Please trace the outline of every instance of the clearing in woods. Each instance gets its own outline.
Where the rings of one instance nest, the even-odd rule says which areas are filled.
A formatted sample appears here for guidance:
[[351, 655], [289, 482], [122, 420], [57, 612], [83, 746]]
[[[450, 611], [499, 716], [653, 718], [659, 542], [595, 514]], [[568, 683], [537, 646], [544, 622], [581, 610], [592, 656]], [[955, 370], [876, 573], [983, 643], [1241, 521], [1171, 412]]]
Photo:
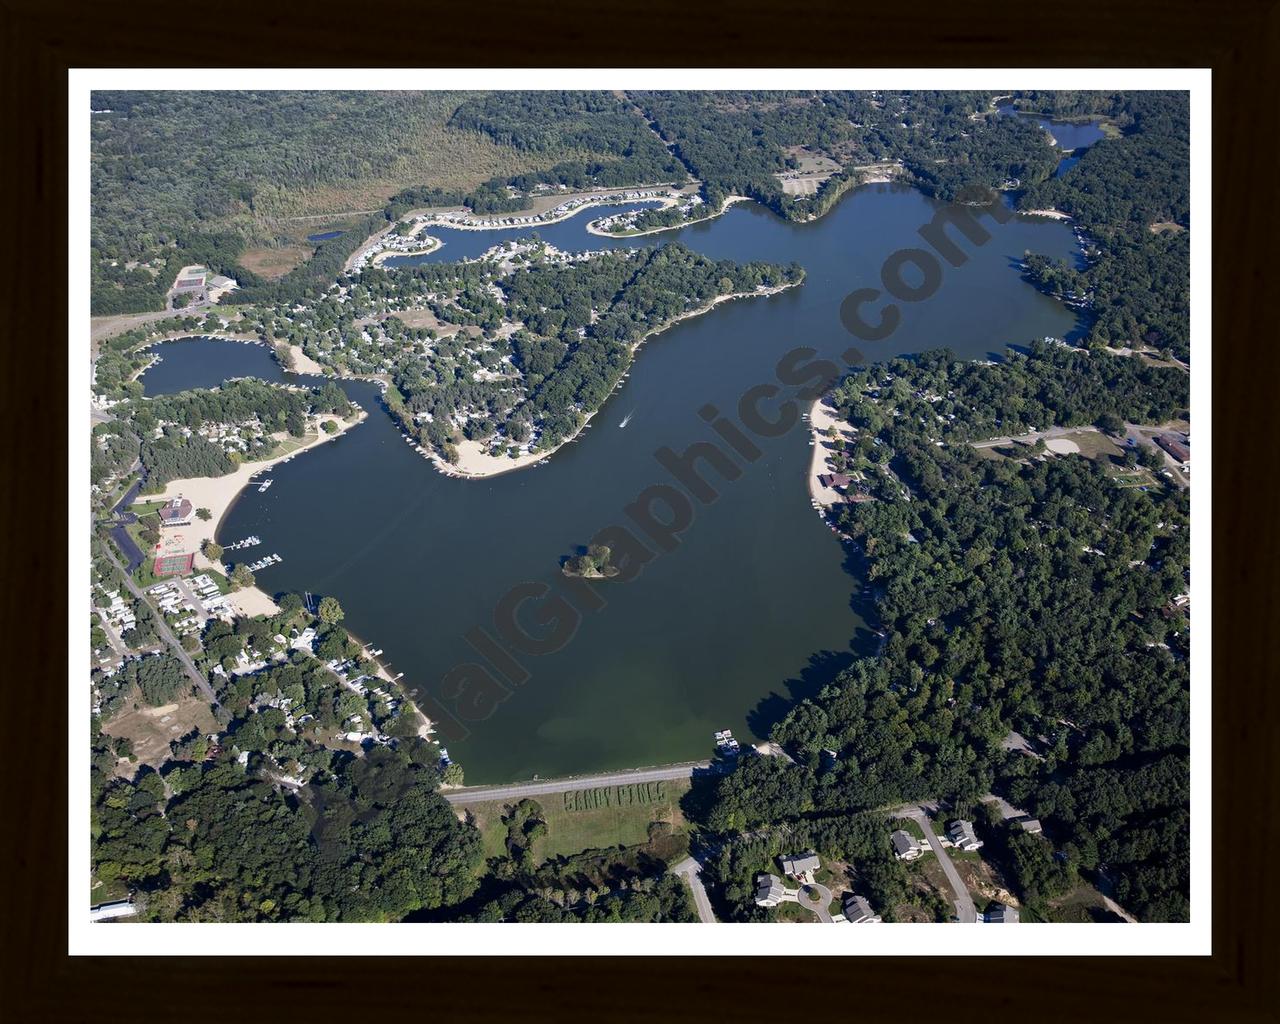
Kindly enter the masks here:
[[133, 760], [123, 759], [117, 763], [117, 775], [132, 776], [141, 764], [158, 766], [171, 756], [169, 744], [197, 729], [206, 735], [219, 732], [219, 726], [207, 704], [195, 697], [186, 697], [179, 701], [153, 708], [138, 704], [113, 716], [102, 728], [106, 735], [129, 739], [133, 746]]
[[[548, 834], [535, 841], [533, 850], [535, 862], [613, 846], [635, 846], [648, 842], [650, 823], [663, 821], [675, 832], [682, 832], [687, 825], [679, 807], [680, 798], [690, 789], [691, 781], [684, 779], [574, 790], [532, 798], [543, 808], [542, 817], [548, 824]], [[459, 808], [460, 816], [470, 811], [481, 833], [486, 857], [504, 856], [507, 828], [501, 819], [518, 800], [501, 800]]]

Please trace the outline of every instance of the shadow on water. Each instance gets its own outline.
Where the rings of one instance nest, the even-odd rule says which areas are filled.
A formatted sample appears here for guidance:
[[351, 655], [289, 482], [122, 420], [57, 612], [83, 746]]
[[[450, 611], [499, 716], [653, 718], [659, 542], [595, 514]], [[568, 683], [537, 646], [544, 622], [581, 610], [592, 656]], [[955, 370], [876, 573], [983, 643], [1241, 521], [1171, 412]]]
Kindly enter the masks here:
[[775, 691], [762, 698], [747, 715], [748, 726], [757, 737], [768, 738], [774, 725], [783, 719], [796, 703], [815, 696], [853, 662], [855, 655], [852, 650], [840, 651], [824, 650], [810, 655], [805, 666], [799, 673], [783, 682], [787, 697]]

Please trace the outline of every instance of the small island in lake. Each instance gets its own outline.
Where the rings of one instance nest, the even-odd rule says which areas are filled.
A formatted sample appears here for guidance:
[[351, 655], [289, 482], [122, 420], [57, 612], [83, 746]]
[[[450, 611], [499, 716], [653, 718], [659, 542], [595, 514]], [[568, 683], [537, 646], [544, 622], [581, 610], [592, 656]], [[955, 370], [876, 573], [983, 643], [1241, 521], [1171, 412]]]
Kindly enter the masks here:
[[587, 549], [586, 553], [564, 559], [561, 568], [565, 576], [595, 579], [608, 579], [618, 576], [621, 570], [611, 562], [612, 553], [609, 546], [594, 544]]

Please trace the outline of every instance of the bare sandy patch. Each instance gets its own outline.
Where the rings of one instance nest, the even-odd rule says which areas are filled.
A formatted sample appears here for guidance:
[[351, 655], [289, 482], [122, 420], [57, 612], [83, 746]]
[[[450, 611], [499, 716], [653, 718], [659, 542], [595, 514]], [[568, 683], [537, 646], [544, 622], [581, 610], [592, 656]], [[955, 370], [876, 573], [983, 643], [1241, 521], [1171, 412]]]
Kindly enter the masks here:
[[1045, 439], [1045, 445], [1046, 449], [1057, 454], [1075, 454], [1080, 453], [1081, 449], [1075, 441], [1062, 437]]
[[135, 761], [121, 760], [116, 767], [117, 774], [131, 776], [141, 764], [158, 766], [171, 756], [169, 744], [196, 729], [205, 734], [218, 732], [218, 724], [207, 704], [195, 697], [184, 697], [180, 701], [153, 708], [139, 704], [116, 714], [103, 727], [103, 732], [112, 737], [124, 737], [132, 742]]

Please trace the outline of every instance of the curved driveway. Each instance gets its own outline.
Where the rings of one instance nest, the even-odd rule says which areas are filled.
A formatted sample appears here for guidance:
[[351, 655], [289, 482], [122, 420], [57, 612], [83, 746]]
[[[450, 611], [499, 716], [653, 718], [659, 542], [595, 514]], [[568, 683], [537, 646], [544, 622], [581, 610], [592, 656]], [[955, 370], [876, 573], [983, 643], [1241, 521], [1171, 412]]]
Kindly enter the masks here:
[[812, 912], [824, 923], [832, 923], [832, 918], [828, 909], [833, 897], [831, 891], [826, 887], [818, 883], [814, 882], [801, 887], [796, 896], [796, 902], [802, 907]]

